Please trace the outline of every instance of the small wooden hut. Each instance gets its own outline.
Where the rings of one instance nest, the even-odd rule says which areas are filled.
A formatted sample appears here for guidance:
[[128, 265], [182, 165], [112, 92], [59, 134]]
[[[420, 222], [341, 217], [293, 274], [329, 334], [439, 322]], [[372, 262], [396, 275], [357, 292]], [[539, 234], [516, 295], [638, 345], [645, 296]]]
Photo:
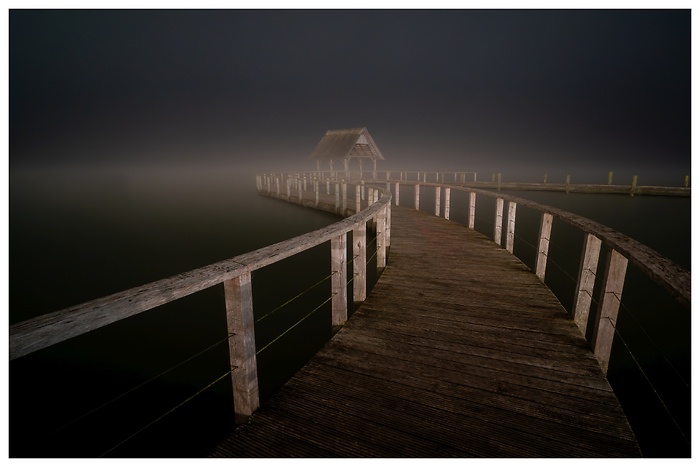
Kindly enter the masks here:
[[316, 160], [317, 166], [319, 172], [321, 163], [328, 161], [331, 173], [333, 170], [334, 161], [343, 161], [344, 166], [344, 170], [348, 175], [350, 168], [350, 160], [355, 159], [358, 163], [360, 174], [362, 171], [362, 166], [363, 160], [371, 160], [373, 163], [373, 172], [376, 172], [376, 166], [377, 160], [385, 160], [366, 128], [361, 128], [328, 130], [317, 145], [309, 157], [309, 159]]

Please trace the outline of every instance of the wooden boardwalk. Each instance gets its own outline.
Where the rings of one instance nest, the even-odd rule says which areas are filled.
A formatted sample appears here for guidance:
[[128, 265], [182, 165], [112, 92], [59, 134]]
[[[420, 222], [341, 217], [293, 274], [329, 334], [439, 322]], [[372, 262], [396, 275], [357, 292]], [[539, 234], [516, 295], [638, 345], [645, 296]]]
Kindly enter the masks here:
[[388, 265], [364, 304], [322, 350], [275, 394], [250, 419], [209, 453], [214, 457], [530, 457], [636, 457], [642, 455], [618, 401], [582, 335], [549, 289], [524, 264], [486, 237], [459, 224], [411, 209], [393, 206], [391, 248]]

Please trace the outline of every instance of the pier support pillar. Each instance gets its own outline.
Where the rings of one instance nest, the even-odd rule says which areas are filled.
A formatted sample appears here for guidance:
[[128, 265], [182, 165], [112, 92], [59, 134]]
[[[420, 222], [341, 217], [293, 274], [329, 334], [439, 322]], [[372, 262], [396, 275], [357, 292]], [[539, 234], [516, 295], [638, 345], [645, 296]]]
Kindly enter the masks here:
[[608, 253], [605, 269], [603, 285], [599, 302], [598, 313], [592, 340], [593, 351], [600, 364], [604, 374], [607, 374], [609, 360], [615, 333], [616, 324], [625, 278], [628, 259], [612, 248]]
[[237, 424], [244, 424], [247, 420], [260, 405], [259, 398], [253, 308], [251, 274], [246, 273], [224, 282], [225, 303], [229, 338], [229, 350], [233, 391], [235, 419]]
[[[451, 191], [450, 187], [445, 187], [445, 198], [444, 215], [445, 219], [449, 220], [450, 216], [450, 191]], [[456, 178], [456, 173], [455, 176]]]
[[587, 233], [585, 242], [581, 257], [576, 289], [573, 302], [573, 319], [585, 338], [586, 333], [593, 291], [595, 283], [596, 273], [601, 247], [601, 240], [593, 234]]
[[496, 201], [495, 213], [494, 228], [494, 242], [501, 245], [502, 235], [502, 220], [503, 214], [504, 202], [503, 198], [497, 198]]
[[537, 251], [535, 270], [536, 276], [544, 282], [547, 264], [548, 251], [553, 220], [553, 215], [549, 213], [543, 212], [541, 218]]
[[435, 214], [436, 216], [440, 216], [440, 212], [441, 194], [441, 187], [436, 185], [435, 190]]
[[353, 230], [353, 281], [353, 301], [356, 305], [366, 300], [366, 223], [363, 222]]
[[332, 305], [332, 323], [333, 329], [337, 329], [347, 322], [347, 244], [347, 234], [344, 233], [331, 239], [331, 269], [332, 275], [331, 279], [332, 297], [331, 301]]
[[376, 217], [376, 238], [377, 260], [377, 270], [382, 271], [386, 266], [386, 237], [387, 215], [388, 205], [385, 208], [378, 211]]
[[475, 218], [476, 196], [476, 192], [470, 192], [469, 195], [469, 214], [468, 227], [473, 230], [475, 225]]
[[515, 202], [509, 201], [508, 206], [507, 228], [506, 243], [506, 249], [509, 253], [513, 254], [514, 245], [514, 241], [515, 221], [517, 204]]

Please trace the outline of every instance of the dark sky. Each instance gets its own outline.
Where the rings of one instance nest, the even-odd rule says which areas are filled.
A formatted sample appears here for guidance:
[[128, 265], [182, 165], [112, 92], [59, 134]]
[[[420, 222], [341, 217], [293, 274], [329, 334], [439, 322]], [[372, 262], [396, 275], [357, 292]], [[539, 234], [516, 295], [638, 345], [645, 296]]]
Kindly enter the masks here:
[[290, 10], [286, 11], [216, 10], [10, 10], [10, 166], [97, 164], [230, 164], [266, 169], [288, 166], [312, 167], [306, 159], [327, 129], [366, 126], [385, 156], [384, 168], [513, 170], [527, 166], [567, 170], [592, 166], [605, 171], [634, 166], [688, 173], [690, 166], [690, 10]]

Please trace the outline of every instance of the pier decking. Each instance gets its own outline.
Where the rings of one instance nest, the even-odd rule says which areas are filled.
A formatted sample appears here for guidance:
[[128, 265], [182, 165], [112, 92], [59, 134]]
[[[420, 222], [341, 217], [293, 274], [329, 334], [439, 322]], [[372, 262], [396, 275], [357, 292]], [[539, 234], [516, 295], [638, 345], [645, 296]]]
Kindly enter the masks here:
[[458, 224], [412, 209], [395, 206], [392, 210], [391, 251], [385, 271], [361, 307], [327, 345], [239, 428], [211, 451], [210, 456], [263, 457], [452, 457], [522, 457], [635, 457], [641, 455], [638, 445], [617, 399], [579, 329], [549, 289], [519, 260], [484, 235]]

